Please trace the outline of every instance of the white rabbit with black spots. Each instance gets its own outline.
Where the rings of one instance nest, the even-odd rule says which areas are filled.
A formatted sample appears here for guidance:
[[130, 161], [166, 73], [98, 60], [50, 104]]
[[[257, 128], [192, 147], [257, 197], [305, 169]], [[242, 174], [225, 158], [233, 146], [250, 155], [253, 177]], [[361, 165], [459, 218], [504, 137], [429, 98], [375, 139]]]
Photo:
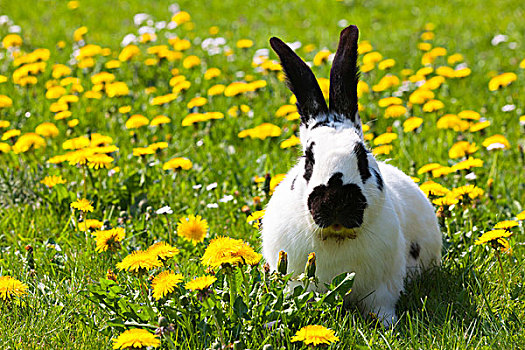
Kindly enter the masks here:
[[283, 41], [272, 37], [270, 44], [279, 57], [290, 88], [295, 95], [300, 116], [300, 133], [303, 155], [278, 186], [268, 204], [262, 223], [262, 253], [273, 271], [277, 268], [279, 250], [288, 253], [288, 271], [298, 275], [303, 272], [309, 252], [316, 252], [318, 287], [322, 292], [325, 283], [329, 284], [334, 277], [342, 273], [354, 271], [356, 275], [350, 298], [355, 301], [364, 315], [375, 314], [387, 328], [396, 321], [395, 306], [407, 278], [427, 268], [440, 265], [442, 237], [432, 205], [411, 178], [390, 164], [377, 162], [364, 143], [357, 97], [358, 71], [357, 64], [358, 28], [351, 25], [342, 31], [330, 74], [329, 108], [327, 105], [313, 72]]

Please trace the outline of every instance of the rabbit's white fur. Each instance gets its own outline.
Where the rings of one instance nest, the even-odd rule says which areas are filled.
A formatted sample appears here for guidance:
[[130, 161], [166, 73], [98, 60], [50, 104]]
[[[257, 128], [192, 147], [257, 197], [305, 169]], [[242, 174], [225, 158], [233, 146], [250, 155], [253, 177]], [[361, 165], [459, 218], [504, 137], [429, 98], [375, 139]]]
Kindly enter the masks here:
[[[268, 205], [262, 222], [263, 254], [271, 269], [276, 270], [280, 250], [288, 253], [288, 271], [297, 275], [303, 272], [310, 252], [315, 252], [320, 290], [324, 289], [324, 283], [329, 284], [334, 277], [342, 273], [354, 271], [356, 275], [351, 295], [365, 315], [371, 312], [376, 313], [386, 326], [396, 320], [395, 305], [403, 289], [405, 277], [418, 272], [421, 268], [439, 264], [441, 248], [441, 235], [433, 208], [422, 192], [408, 176], [390, 164], [377, 162], [384, 181], [384, 189], [380, 192], [373, 180], [366, 181], [363, 191], [370, 205], [365, 212], [362, 226], [356, 229], [356, 239], [323, 239], [321, 229], [317, 229], [306, 204], [309, 190], [326, 180], [335, 170], [344, 173], [343, 182], [360, 183], [355, 157], [349, 152], [340, 151], [351, 149], [352, 144], [360, 139], [354, 128], [349, 125], [341, 124], [339, 128], [324, 126], [308, 132], [303, 128], [301, 136], [316, 141], [316, 162], [311, 179], [307, 185], [302, 177], [304, 170], [304, 159], [300, 160], [277, 187]], [[412, 241], [421, 246], [417, 260], [409, 254]], [[373, 156], [369, 154], [369, 162], [375, 162]], [[294, 190], [290, 189], [294, 181]]]
[[270, 43], [279, 56], [291, 88], [297, 98], [301, 116], [300, 135], [304, 155], [279, 184], [268, 204], [262, 223], [262, 254], [273, 270], [277, 268], [279, 250], [288, 254], [288, 271], [297, 276], [304, 271], [309, 253], [315, 252], [317, 265], [316, 274], [319, 280], [318, 288], [322, 290], [338, 274], [354, 271], [356, 275], [350, 298], [355, 301], [364, 314], [375, 313], [386, 327], [396, 321], [395, 305], [404, 287], [405, 280], [425, 268], [440, 264], [442, 239], [433, 207], [412, 179], [392, 165], [376, 161], [371, 153], [365, 149], [360, 119], [357, 110], [357, 49], [358, 29], [354, 25], [343, 29], [330, 76], [330, 110], [326, 104], [313, 74], [306, 64], [281, 40], [272, 37]]

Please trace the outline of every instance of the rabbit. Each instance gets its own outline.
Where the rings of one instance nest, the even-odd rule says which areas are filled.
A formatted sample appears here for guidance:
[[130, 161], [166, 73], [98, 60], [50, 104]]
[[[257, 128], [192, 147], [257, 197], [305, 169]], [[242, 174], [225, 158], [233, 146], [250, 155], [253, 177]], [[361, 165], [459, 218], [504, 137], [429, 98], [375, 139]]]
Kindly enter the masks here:
[[358, 107], [357, 87], [359, 76], [357, 64], [359, 28], [352, 25], [342, 30], [330, 73], [329, 108], [327, 105], [313, 72], [284, 42], [275, 37], [270, 39], [270, 45], [279, 57], [290, 89], [297, 98], [297, 106], [300, 117], [300, 137], [303, 155], [276, 188], [267, 206], [261, 225], [262, 254], [272, 270], [277, 268], [279, 251], [286, 251], [288, 258], [288, 270], [296, 276], [303, 272], [310, 252], [315, 252], [317, 264], [316, 275], [319, 281], [316, 287], [321, 293], [336, 275], [346, 272], [356, 272], [354, 284], [349, 297], [366, 317], [373, 315], [387, 328], [397, 321], [395, 305], [404, 287], [404, 282], [423, 270], [440, 264], [442, 243], [442, 236], [433, 207], [423, 193], [410, 177], [392, 165], [377, 161], [365, 145]]

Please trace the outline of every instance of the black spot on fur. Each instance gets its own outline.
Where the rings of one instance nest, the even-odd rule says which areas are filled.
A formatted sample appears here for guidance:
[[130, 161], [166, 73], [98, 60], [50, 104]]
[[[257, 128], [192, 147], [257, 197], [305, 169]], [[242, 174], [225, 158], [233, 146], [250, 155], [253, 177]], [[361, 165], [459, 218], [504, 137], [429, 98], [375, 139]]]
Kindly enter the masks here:
[[409, 252], [413, 259], [417, 260], [418, 256], [419, 258], [421, 248], [418, 242], [411, 242], [410, 249], [410, 251]]
[[320, 185], [315, 187], [308, 197], [308, 208], [314, 220], [317, 225], [324, 228], [336, 223], [340, 224], [347, 228], [353, 228], [361, 226], [363, 222], [364, 211], [367, 206], [367, 202], [359, 186], [355, 184], [349, 184], [343, 185], [342, 178], [343, 174], [339, 172], [332, 175], [327, 185]]
[[367, 153], [364, 145], [360, 142], [358, 142], [354, 147], [354, 151], [353, 151], [357, 158], [358, 168], [361, 178], [362, 182], [364, 183], [371, 177], [371, 173], [369, 168], [368, 163]]
[[294, 190], [295, 183], [297, 179], [297, 175], [293, 180], [291, 186], [291, 190]]
[[376, 170], [372, 168], [372, 170], [374, 173], [376, 180], [378, 188], [381, 192], [382, 190], [383, 192], [384, 184], [381, 174]]
[[313, 148], [316, 142], [312, 142], [307, 148], [305, 154], [305, 171], [303, 176], [307, 183], [310, 179], [312, 175], [313, 171], [313, 167], [315, 163]]

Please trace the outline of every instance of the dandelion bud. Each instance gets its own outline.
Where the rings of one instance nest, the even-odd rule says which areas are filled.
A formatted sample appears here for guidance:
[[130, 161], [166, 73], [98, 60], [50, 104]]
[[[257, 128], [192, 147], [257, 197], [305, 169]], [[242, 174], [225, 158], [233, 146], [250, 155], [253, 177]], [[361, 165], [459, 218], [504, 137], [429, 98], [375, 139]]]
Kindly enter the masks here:
[[280, 251], [279, 254], [279, 258], [277, 268], [277, 270], [280, 274], [285, 275], [287, 274], [287, 265], [288, 267], [287, 253], [284, 251]]
[[316, 267], [316, 259], [315, 252], [313, 252], [309, 254], [308, 259], [306, 266], [305, 273], [309, 279], [315, 277]]
[[270, 267], [268, 263], [266, 263], [263, 265], [263, 269], [265, 273], [265, 274], [269, 274], [270, 272]]

